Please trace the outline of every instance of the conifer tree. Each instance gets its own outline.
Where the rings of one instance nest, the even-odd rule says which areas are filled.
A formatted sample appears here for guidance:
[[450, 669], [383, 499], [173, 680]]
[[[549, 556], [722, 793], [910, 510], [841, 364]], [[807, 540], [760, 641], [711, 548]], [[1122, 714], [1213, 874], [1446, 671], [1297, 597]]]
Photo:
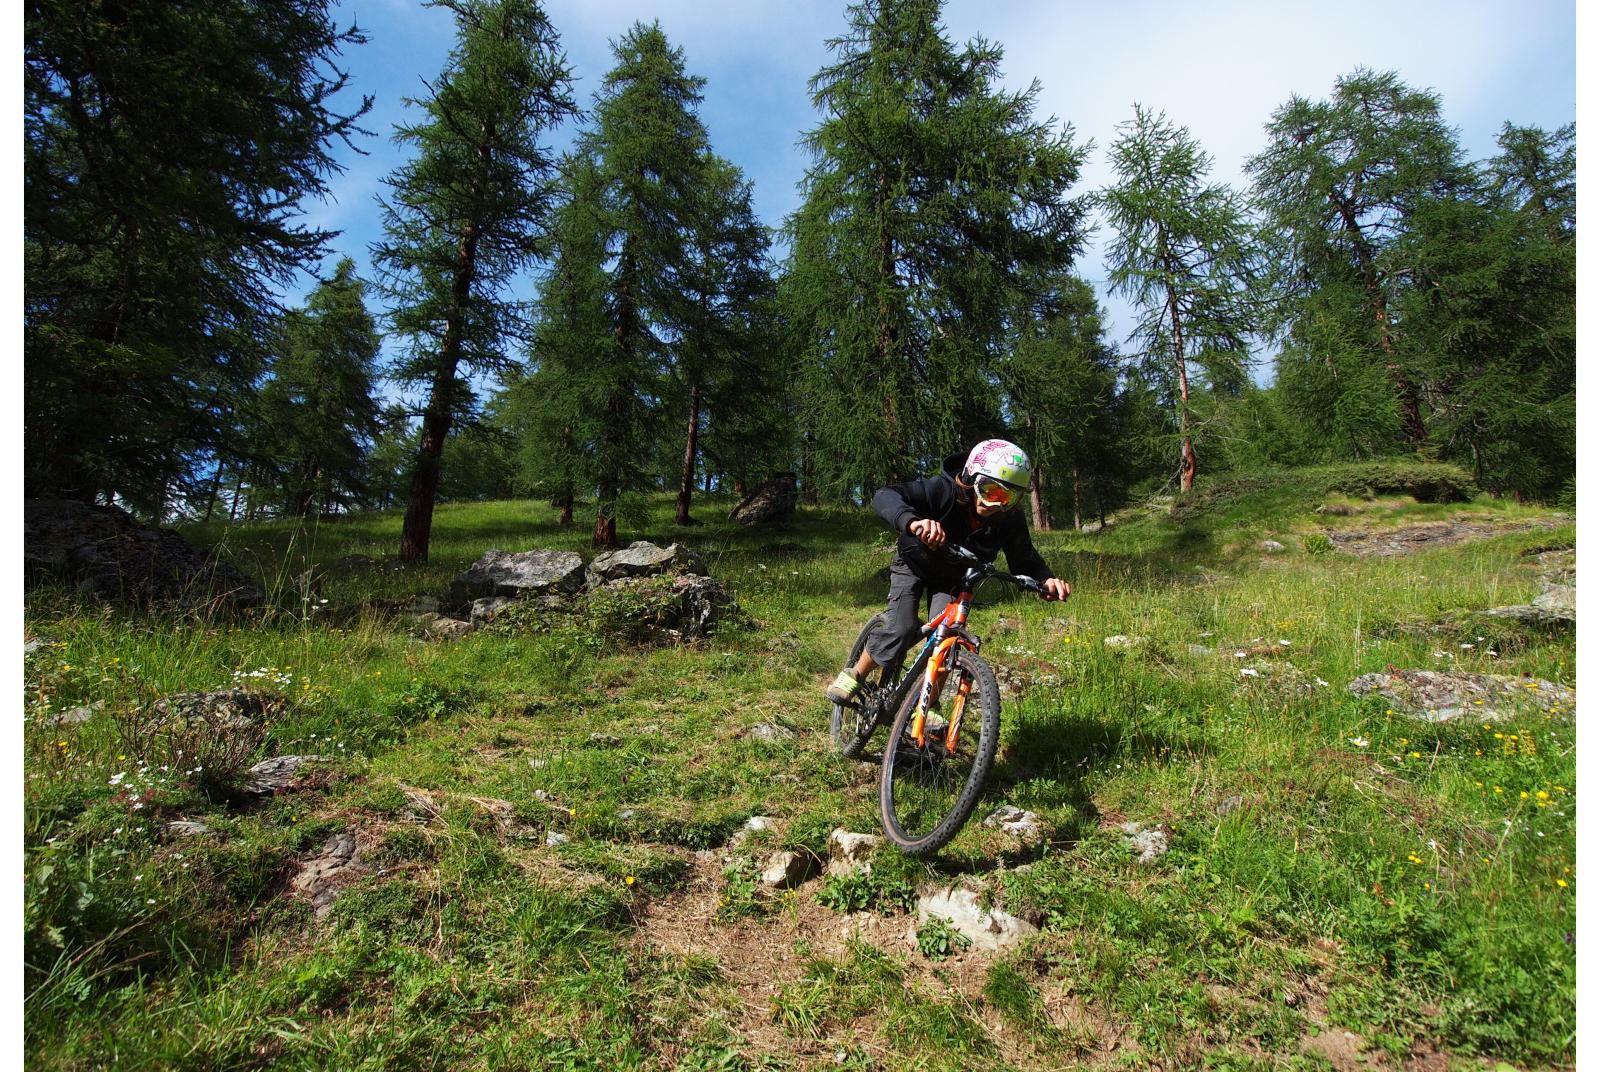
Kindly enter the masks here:
[[1111, 410], [1115, 398], [1117, 355], [1103, 340], [1101, 312], [1091, 285], [1076, 276], [1062, 275], [1037, 288], [1037, 296], [1016, 315], [1005, 352], [996, 369], [1011, 429], [1007, 434], [1027, 451], [1033, 463], [1030, 492], [1033, 527], [1039, 531], [1052, 529], [1052, 501], [1070, 505], [1074, 529], [1081, 526], [1084, 516], [1086, 483], [1105, 466], [1114, 450]]
[[[1421, 205], [1467, 186], [1471, 175], [1461, 161], [1455, 135], [1441, 120], [1438, 95], [1406, 86], [1395, 73], [1358, 69], [1337, 81], [1331, 99], [1317, 102], [1297, 96], [1275, 111], [1266, 128], [1270, 143], [1247, 165], [1255, 180], [1255, 198], [1275, 239], [1282, 302], [1277, 328], [1292, 338], [1302, 359], [1325, 361], [1324, 370], [1304, 369], [1334, 393], [1319, 398], [1307, 392], [1308, 417], [1342, 412], [1353, 418], [1367, 411], [1373, 400], [1371, 366], [1379, 368], [1390, 385], [1390, 403], [1402, 442], [1418, 448], [1426, 438], [1418, 378], [1396, 346], [1393, 304], [1407, 280], [1406, 270], [1386, 255]], [[1370, 418], [1363, 422], [1370, 431], [1382, 424]]]
[[751, 208], [751, 188], [734, 165], [709, 153], [700, 163], [702, 172], [696, 187], [696, 209], [684, 279], [686, 285], [670, 379], [687, 414], [684, 448], [678, 473], [675, 524], [691, 524], [690, 505], [705, 433], [720, 441], [723, 454], [729, 455], [751, 439], [747, 429], [760, 427], [780, 393], [768, 323], [772, 283], [765, 261], [770, 239]]
[[604, 252], [609, 265], [608, 306], [611, 342], [590, 365], [594, 427], [591, 446], [597, 507], [592, 541], [595, 547], [617, 547], [617, 510], [623, 496], [644, 486], [650, 457], [637, 443], [656, 439], [649, 427], [670, 357], [671, 330], [685, 321], [690, 286], [690, 258], [706, 144], [705, 130], [696, 113], [704, 79], [687, 74], [682, 50], [672, 47], [658, 24], [637, 23], [611, 46], [616, 63], [605, 77], [596, 96], [593, 128], [584, 134], [580, 148], [597, 162], [595, 197], [605, 237]]
[[[550, 264], [540, 277], [527, 369], [513, 372], [506, 387], [505, 417], [517, 436], [517, 483], [521, 489], [546, 497], [557, 507], [562, 528], [573, 524], [576, 499], [596, 484], [597, 438], [605, 432], [603, 414], [609, 376], [616, 366], [614, 326], [607, 299], [611, 280], [606, 271], [608, 228], [602, 211], [598, 165], [591, 153], [577, 153], [564, 160], [560, 197], [552, 215]], [[647, 447], [636, 423], [612, 431], [627, 438], [622, 451], [642, 453]]]
[[999, 421], [998, 402], [988, 375], [1020, 275], [1068, 265], [1081, 242], [1083, 205], [1066, 198], [1084, 157], [1068, 131], [1032, 117], [1038, 85], [1016, 94], [997, 88], [1002, 50], [981, 38], [955, 49], [940, 26], [940, 0], [859, 0], [847, 9], [847, 32], [827, 43], [835, 58], [810, 81], [812, 100], [824, 118], [804, 139], [814, 161], [802, 182], [803, 203], [786, 224], [793, 246], [784, 281], [786, 315], [801, 344], [802, 435], [808, 476], [839, 496], [912, 474], [955, 442]]
[[280, 307], [276, 294], [322, 256], [332, 234], [298, 218], [306, 197], [322, 197], [337, 166], [331, 144], [354, 134], [370, 97], [342, 112], [333, 102], [348, 80], [334, 65], [342, 48], [365, 41], [359, 29], [338, 30], [328, 0], [197, 2], [193, 0], [129, 0], [115, 5], [39, 0], [24, 8], [24, 328], [25, 476], [28, 492], [86, 498], [111, 495], [158, 516], [191, 478], [210, 483], [239, 447], [238, 418], [259, 377]]
[[1098, 196], [1115, 236], [1107, 257], [1112, 292], [1128, 295], [1141, 309], [1134, 333], [1141, 345], [1139, 356], [1153, 377], [1169, 383], [1181, 445], [1181, 491], [1191, 491], [1198, 463], [1192, 441], [1191, 364], [1204, 371], [1212, 384], [1236, 384], [1245, 379], [1251, 323], [1246, 297], [1254, 274], [1255, 255], [1241, 200], [1224, 185], [1205, 183], [1212, 161], [1186, 129], [1136, 104], [1133, 120], [1123, 124], [1109, 154], [1117, 181]]
[[377, 404], [373, 397], [373, 375], [380, 339], [364, 301], [364, 284], [356, 276], [353, 260], [342, 257], [332, 276], [313, 291], [305, 307], [287, 313], [280, 331], [281, 349], [258, 406], [256, 450], [275, 473], [286, 510], [304, 518], [317, 506], [324, 512], [362, 497], [364, 449], [377, 431]]
[[539, 253], [544, 240], [556, 160], [542, 139], [577, 110], [570, 96], [570, 75], [555, 32], [536, 0], [430, 0], [455, 14], [457, 39], [444, 68], [423, 99], [407, 101], [421, 112], [419, 120], [398, 127], [395, 139], [416, 149], [416, 156], [386, 180], [391, 195], [383, 204], [386, 239], [373, 250], [391, 304], [391, 325], [407, 342], [407, 352], [391, 374], [398, 382], [426, 386], [426, 400], [400, 546], [402, 560], [426, 560], [445, 441], [458, 415], [471, 412], [474, 400], [466, 373], [498, 372], [507, 366], [506, 348], [524, 339], [525, 311], [502, 293], [509, 280]]
[[1431, 441], [1443, 455], [1470, 468], [1481, 487], [1522, 497], [1555, 495], [1575, 470], [1576, 410], [1576, 290], [1574, 173], [1570, 144], [1562, 151], [1563, 131], [1551, 138], [1538, 131], [1508, 128], [1500, 134], [1501, 154], [1487, 163], [1474, 190], [1427, 199], [1411, 214], [1406, 231], [1395, 240], [1393, 258], [1406, 266], [1409, 283], [1396, 297], [1396, 345], [1418, 378]]

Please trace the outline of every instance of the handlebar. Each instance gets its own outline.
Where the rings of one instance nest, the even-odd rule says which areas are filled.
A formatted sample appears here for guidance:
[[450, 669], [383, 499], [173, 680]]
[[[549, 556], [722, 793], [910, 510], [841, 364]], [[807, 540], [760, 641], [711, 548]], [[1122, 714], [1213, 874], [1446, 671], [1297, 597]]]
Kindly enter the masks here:
[[1043, 594], [1045, 590], [1041, 582], [1030, 576], [1009, 574], [980, 559], [966, 548], [953, 544], [947, 544], [944, 550], [949, 554], [970, 563], [969, 571], [974, 572], [985, 578], [995, 578], [1014, 584], [1023, 589], [1038, 594]]

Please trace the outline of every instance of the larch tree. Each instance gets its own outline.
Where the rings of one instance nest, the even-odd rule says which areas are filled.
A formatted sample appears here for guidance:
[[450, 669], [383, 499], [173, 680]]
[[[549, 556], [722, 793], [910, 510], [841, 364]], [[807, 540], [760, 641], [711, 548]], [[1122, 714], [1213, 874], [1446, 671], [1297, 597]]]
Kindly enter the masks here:
[[702, 450], [703, 427], [709, 421], [727, 425], [726, 450], [743, 438], [737, 430], [770, 410], [778, 385], [766, 317], [770, 314], [771, 278], [765, 261], [770, 239], [751, 207], [751, 188], [736, 166], [709, 153], [701, 162], [702, 174], [695, 191], [695, 211], [684, 274], [685, 293], [675, 333], [678, 339], [670, 366], [670, 380], [686, 414], [684, 447], [678, 473], [675, 524], [691, 525], [690, 508]]
[[1444, 456], [1469, 468], [1482, 488], [1519, 497], [1553, 498], [1575, 474], [1577, 413], [1576, 380], [1576, 220], [1571, 130], [1549, 135], [1523, 128], [1506, 128], [1500, 136], [1501, 153], [1481, 167], [1476, 189], [1426, 200], [1410, 215], [1406, 232], [1395, 241], [1391, 260], [1403, 265], [1409, 284], [1395, 298], [1396, 346], [1418, 379], [1431, 444]]
[[364, 301], [364, 284], [356, 275], [352, 259], [342, 257], [331, 277], [314, 288], [304, 308], [288, 311], [281, 326], [279, 352], [274, 361], [272, 376], [262, 389], [258, 408], [256, 452], [274, 469], [284, 509], [298, 516], [307, 516], [316, 508], [323, 512], [359, 501], [364, 493], [364, 451], [378, 432], [378, 406], [372, 394], [380, 337]]
[[1113, 450], [1111, 415], [1116, 392], [1118, 355], [1104, 342], [1101, 310], [1090, 283], [1062, 272], [1031, 289], [1032, 295], [1014, 314], [1003, 357], [995, 366], [1012, 439], [1026, 450], [1033, 463], [1029, 492], [1033, 528], [1046, 532], [1054, 526], [1050, 502], [1070, 503], [1073, 527], [1081, 527], [1084, 516], [1084, 482], [1103, 467]]
[[1333, 395], [1304, 392], [1304, 408], [1326, 414], [1343, 413], [1369, 430], [1351, 434], [1357, 440], [1370, 439], [1382, 426], [1366, 415], [1374, 398], [1375, 369], [1386, 379], [1400, 442], [1417, 449], [1427, 438], [1417, 377], [1396, 345], [1393, 304], [1408, 280], [1404, 263], [1388, 256], [1414, 213], [1432, 199], [1451, 195], [1470, 184], [1471, 172], [1462, 162], [1455, 134], [1442, 120], [1438, 95], [1406, 86], [1395, 73], [1359, 69], [1337, 80], [1331, 98], [1319, 102], [1297, 96], [1276, 110], [1266, 128], [1269, 144], [1246, 165], [1254, 180], [1254, 199], [1273, 238], [1280, 303], [1275, 325], [1303, 361], [1323, 361], [1325, 369], [1301, 369]]
[[867, 492], [882, 481], [909, 477], [956, 442], [993, 427], [999, 419], [998, 400], [988, 375], [1020, 275], [1068, 265], [1082, 242], [1084, 205], [1066, 196], [1085, 157], [1068, 130], [1033, 117], [1038, 83], [1016, 94], [999, 89], [1001, 49], [980, 38], [958, 49], [945, 37], [939, 0], [860, 0], [848, 7], [846, 33], [827, 43], [834, 59], [810, 80], [811, 99], [824, 118], [804, 139], [813, 160], [801, 183], [803, 204], [786, 222], [792, 248], [783, 283], [785, 315], [800, 347], [804, 472], [836, 496]]
[[1137, 104], [1133, 120], [1122, 124], [1108, 155], [1116, 178], [1097, 198], [1114, 234], [1107, 256], [1112, 292], [1125, 295], [1139, 307], [1139, 317], [1130, 338], [1139, 341], [1138, 355], [1152, 377], [1169, 384], [1180, 442], [1181, 491], [1191, 491], [1197, 468], [1191, 404], [1191, 366], [1203, 371], [1213, 384], [1237, 383], [1246, 377], [1252, 323], [1248, 298], [1257, 260], [1242, 200], [1225, 185], [1205, 182], [1212, 161], [1186, 129]]
[[277, 295], [324, 255], [332, 233], [303, 221], [305, 201], [327, 195], [329, 177], [340, 170], [332, 154], [334, 142], [352, 137], [371, 98], [335, 104], [348, 79], [335, 65], [342, 49], [365, 41], [359, 29], [337, 29], [328, 0], [130, 0], [112, 5], [39, 0], [24, 6], [24, 335], [25, 482], [29, 493], [119, 499], [153, 516], [163, 515], [188, 481], [213, 482], [243, 441], [233, 431], [260, 375], [281, 305]]
[[640, 452], [638, 441], [656, 439], [648, 425], [659, 417], [656, 407], [674, 344], [674, 327], [685, 322], [690, 289], [690, 254], [707, 145], [706, 131], [697, 114], [704, 79], [687, 74], [682, 50], [672, 46], [658, 24], [636, 23], [611, 46], [616, 63], [601, 82], [593, 108], [594, 126], [581, 138], [581, 148], [596, 164], [595, 200], [604, 232], [608, 271], [607, 304], [612, 342], [590, 367], [595, 431], [590, 444], [597, 503], [592, 545], [607, 548], [618, 546], [617, 515], [625, 496], [647, 485], [649, 452]]
[[406, 352], [390, 373], [398, 382], [426, 387], [426, 399], [400, 543], [402, 560], [426, 560], [445, 444], [454, 422], [474, 405], [469, 375], [499, 372], [508, 365], [507, 350], [525, 340], [526, 310], [504, 293], [509, 281], [543, 251], [557, 160], [543, 139], [577, 110], [570, 93], [570, 73], [555, 32], [536, 0], [431, 0], [454, 13], [457, 37], [444, 68], [423, 98], [408, 101], [422, 116], [397, 128], [396, 141], [415, 149], [415, 157], [386, 180], [390, 192], [383, 202], [385, 238], [373, 251], [390, 304], [392, 330], [406, 340]]
[[[601, 207], [599, 166], [591, 154], [577, 152], [563, 161], [559, 198], [552, 214], [550, 258], [539, 278], [527, 367], [512, 372], [505, 387], [506, 420], [518, 435], [518, 481], [519, 489], [546, 497], [558, 510], [561, 527], [573, 525], [576, 499], [590, 490], [596, 482], [597, 439], [607, 431], [603, 414], [610, 374], [615, 367], [615, 334], [609, 304], [610, 278], [607, 272], [608, 227]], [[612, 431], [627, 438], [625, 453], [642, 453], [647, 447], [635, 422]]]

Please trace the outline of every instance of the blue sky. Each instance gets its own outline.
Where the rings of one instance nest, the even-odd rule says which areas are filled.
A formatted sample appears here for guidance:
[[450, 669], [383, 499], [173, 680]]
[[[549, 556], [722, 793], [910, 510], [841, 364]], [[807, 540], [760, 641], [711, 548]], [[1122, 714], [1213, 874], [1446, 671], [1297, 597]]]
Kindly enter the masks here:
[[[1445, 116], [1473, 160], [1494, 154], [1494, 136], [1504, 121], [1552, 128], [1574, 120], [1576, 109], [1576, 29], [1574, 4], [1541, 0], [1515, 4], [1474, 0], [1353, 0], [1338, 5], [1230, 0], [1203, 4], [1138, 0], [1128, 3], [950, 0], [944, 9], [948, 35], [959, 43], [979, 34], [1004, 47], [1004, 83], [1015, 90], [1039, 80], [1038, 114], [1072, 125], [1078, 140], [1095, 144], [1077, 193], [1106, 183], [1105, 150], [1137, 101], [1187, 126], [1216, 161], [1212, 178], [1244, 186], [1243, 161], [1263, 145], [1262, 124], [1293, 94], [1325, 98], [1338, 77], [1360, 66], [1395, 70], [1407, 83], [1439, 92]], [[817, 121], [805, 83], [828, 58], [825, 40], [843, 31], [843, 2], [547, 0], [546, 8], [574, 70], [578, 98], [585, 107], [612, 60], [608, 44], [636, 20], [657, 19], [692, 71], [706, 79], [701, 115], [717, 152], [737, 163], [753, 183], [755, 209], [773, 227], [798, 205], [796, 185], [808, 160], [796, 140]], [[359, 141], [369, 156], [340, 150], [348, 171], [332, 179], [333, 200], [308, 207], [312, 222], [344, 231], [333, 245], [368, 273], [368, 246], [381, 236], [376, 197], [383, 178], [403, 160], [388, 136], [404, 112], [401, 100], [438, 72], [452, 41], [450, 13], [408, 0], [352, 0], [337, 8], [341, 24], [353, 20], [368, 32], [369, 42], [345, 55], [354, 91], [377, 98], [363, 124], [376, 135]], [[1095, 284], [1108, 313], [1109, 336], [1119, 343], [1132, 325], [1131, 310], [1105, 292], [1099, 253], [1105, 234], [1096, 235], [1076, 269]], [[571, 139], [570, 128], [552, 137], [558, 146]]]

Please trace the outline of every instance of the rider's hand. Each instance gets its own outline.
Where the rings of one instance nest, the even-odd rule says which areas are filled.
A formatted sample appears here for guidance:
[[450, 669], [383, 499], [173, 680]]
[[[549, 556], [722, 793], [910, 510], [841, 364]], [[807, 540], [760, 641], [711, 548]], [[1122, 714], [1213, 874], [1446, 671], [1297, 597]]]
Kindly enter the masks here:
[[919, 519], [912, 522], [908, 527], [908, 531], [931, 550], [938, 550], [945, 544], [946, 534], [940, 523], [931, 519]]
[[1071, 585], [1061, 578], [1052, 577], [1043, 582], [1042, 598], [1049, 600], [1064, 600], [1071, 594]]

